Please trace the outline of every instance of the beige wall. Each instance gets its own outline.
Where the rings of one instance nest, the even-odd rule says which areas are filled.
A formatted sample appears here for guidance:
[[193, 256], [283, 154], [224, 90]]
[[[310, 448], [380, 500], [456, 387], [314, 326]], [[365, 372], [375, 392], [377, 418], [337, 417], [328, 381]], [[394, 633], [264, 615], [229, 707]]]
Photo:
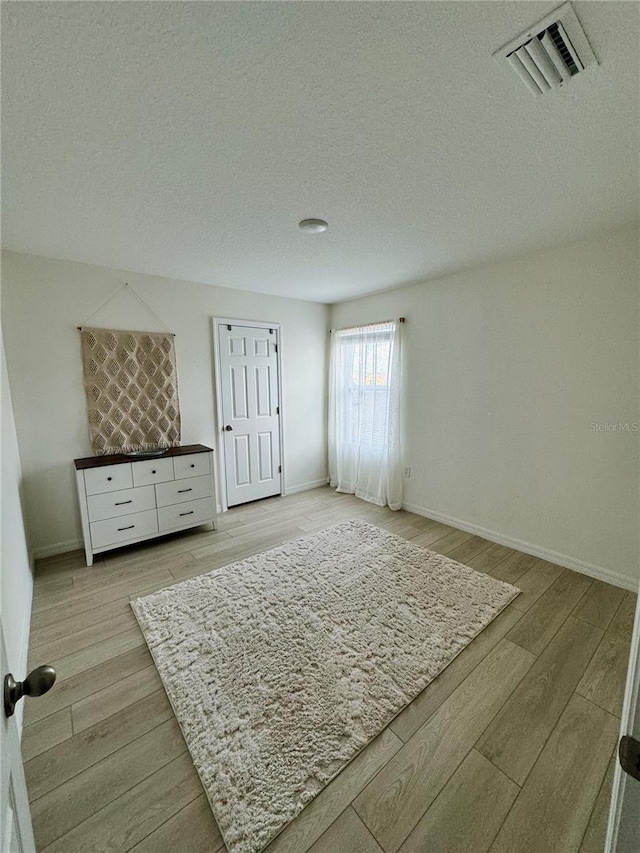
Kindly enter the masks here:
[[[411, 508], [628, 586], [638, 580], [638, 478], [640, 433], [593, 429], [592, 424], [640, 423], [638, 404], [638, 243], [635, 229], [622, 229], [590, 240], [333, 306], [333, 325], [340, 326], [404, 315], [405, 363], [404, 464], [411, 466], [411, 478], [405, 481], [405, 500]], [[3, 252], [3, 324], [28, 511], [30, 542], [39, 552], [76, 545], [80, 536], [71, 460], [90, 453], [76, 327], [127, 280], [176, 333], [184, 443], [200, 441], [217, 446], [213, 385], [211, 317], [218, 315], [283, 323], [283, 375], [286, 442], [285, 469], [288, 489], [321, 481], [326, 475], [325, 432], [326, 409], [325, 352], [328, 308], [321, 305]], [[155, 330], [159, 324], [125, 292], [94, 317], [96, 325]]]
[[404, 328], [405, 379], [404, 464], [411, 466], [411, 478], [405, 481], [405, 500], [410, 506], [468, 528], [486, 530], [490, 536], [630, 586], [640, 577], [638, 562], [638, 453], [640, 432], [594, 431], [592, 424], [640, 423], [638, 400], [638, 235], [636, 229], [624, 229], [557, 249], [532, 254], [425, 283], [335, 305], [331, 325], [338, 327], [401, 316], [408, 318]]
[[[85, 322], [126, 280], [175, 334], [184, 444], [201, 442], [218, 448], [215, 420], [214, 374], [212, 356], [212, 316], [282, 323], [283, 412], [285, 436], [285, 488], [291, 490], [326, 479], [326, 347], [329, 310], [325, 305], [274, 297], [26, 255], [4, 252], [2, 258], [3, 292], [3, 329], [24, 478], [29, 540], [37, 556], [78, 546], [81, 534], [72, 463], [73, 458], [91, 455], [83, 392], [79, 338], [76, 326]], [[90, 320], [96, 326], [157, 331], [159, 321], [127, 291], [123, 291]]]

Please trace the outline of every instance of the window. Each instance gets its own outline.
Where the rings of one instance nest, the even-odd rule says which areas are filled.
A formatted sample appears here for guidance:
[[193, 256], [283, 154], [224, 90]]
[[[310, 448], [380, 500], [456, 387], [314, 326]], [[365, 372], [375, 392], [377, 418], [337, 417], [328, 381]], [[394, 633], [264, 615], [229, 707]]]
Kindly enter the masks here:
[[368, 326], [333, 331], [332, 336], [331, 361], [329, 447], [331, 483], [340, 491], [348, 492], [381, 505], [388, 503], [393, 508], [401, 508], [401, 484], [399, 434], [399, 325], [394, 321]]
[[388, 420], [387, 396], [389, 392], [390, 347], [390, 338], [379, 333], [350, 339], [342, 338], [340, 345], [345, 350], [344, 357], [350, 361], [350, 378], [344, 389], [345, 397], [345, 413], [342, 439], [359, 445], [363, 447], [383, 449], [386, 443]]

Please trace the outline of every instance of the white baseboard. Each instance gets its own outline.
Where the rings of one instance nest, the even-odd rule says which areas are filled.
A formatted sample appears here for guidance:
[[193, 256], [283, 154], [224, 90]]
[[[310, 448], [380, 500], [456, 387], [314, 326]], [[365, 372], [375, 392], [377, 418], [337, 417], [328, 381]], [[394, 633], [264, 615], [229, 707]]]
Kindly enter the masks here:
[[301, 484], [286, 487], [283, 493], [284, 496], [291, 495], [300, 492], [310, 490], [327, 485], [328, 481], [327, 477], [322, 479]]
[[82, 539], [73, 539], [33, 549], [33, 558], [37, 560], [57, 555], [84, 548], [84, 544]]
[[[282, 496], [286, 496], [328, 485], [328, 478], [287, 487], [282, 492]], [[217, 510], [218, 514], [228, 511], [228, 509], [224, 509], [218, 504]], [[237, 507], [232, 507], [233, 509]]]
[[559, 553], [547, 548], [517, 539], [414, 504], [408, 503], [403, 503], [403, 508], [418, 515], [432, 519], [514, 549], [603, 581], [618, 587], [637, 593], [639, 582], [624, 574]]

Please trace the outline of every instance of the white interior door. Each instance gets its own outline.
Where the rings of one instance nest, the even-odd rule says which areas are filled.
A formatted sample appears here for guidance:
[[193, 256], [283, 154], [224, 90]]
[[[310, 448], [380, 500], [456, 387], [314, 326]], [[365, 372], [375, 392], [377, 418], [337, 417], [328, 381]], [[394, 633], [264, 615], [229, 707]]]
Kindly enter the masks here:
[[[605, 853], [637, 853], [640, 849], [640, 781], [623, 771], [618, 760], [615, 770], [607, 837], [605, 848]], [[637, 603], [631, 646], [628, 674], [621, 721], [621, 736], [628, 735], [640, 743], [640, 596]], [[640, 769], [640, 758], [636, 766]]]
[[227, 503], [229, 507], [281, 493], [281, 478], [278, 361], [278, 330], [274, 328], [218, 324], [218, 332], [222, 429]]
[[[35, 846], [20, 747], [20, 741], [14, 716], [7, 718], [3, 709], [1, 713], [2, 719], [0, 755], [1, 762], [0, 769], [1, 780], [0, 785], [0, 850], [4, 853], [35, 853]], [[0, 633], [2, 672], [2, 682], [9, 669], [2, 627], [0, 622]]]

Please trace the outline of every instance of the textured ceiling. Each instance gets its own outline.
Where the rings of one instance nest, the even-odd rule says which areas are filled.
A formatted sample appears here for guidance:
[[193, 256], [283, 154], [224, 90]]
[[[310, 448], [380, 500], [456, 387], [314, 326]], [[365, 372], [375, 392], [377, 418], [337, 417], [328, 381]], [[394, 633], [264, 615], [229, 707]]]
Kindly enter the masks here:
[[[12, 250], [329, 303], [576, 238], [635, 221], [637, 216], [639, 7], [635, 2], [577, 2], [573, 4], [600, 62], [556, 92], [534, 99], [514, 75], [491, 59], [492, 52], [559, 4], [542, 2], [78, 2], [4, 2], [2, 40], [3, 245]], [[301, 233], [296, 222], [309, 216], [328, 219], [330, 229], [319, 237]]]

